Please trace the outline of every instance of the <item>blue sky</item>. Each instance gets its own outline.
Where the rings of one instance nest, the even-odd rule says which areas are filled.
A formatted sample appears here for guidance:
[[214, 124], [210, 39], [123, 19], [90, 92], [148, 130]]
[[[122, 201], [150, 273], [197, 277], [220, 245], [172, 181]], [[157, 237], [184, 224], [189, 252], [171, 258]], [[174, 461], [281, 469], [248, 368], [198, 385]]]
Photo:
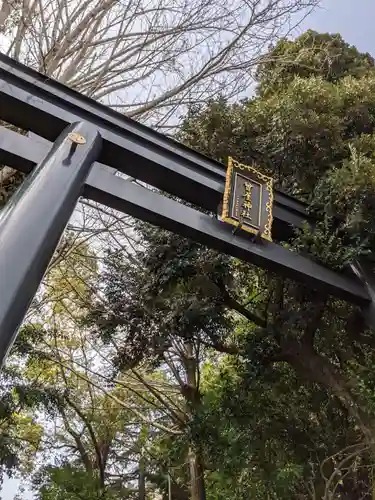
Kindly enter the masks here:
[[375, 57], [375, 33], [374, 29], [375, 9], [375, 0], [323, 0], [320, 8], [316, 10], [313, 14], [306, 19], [302, 26], [303, 30], [311, 28], [321, 32], [340, 33], [347, 42], [356, 46], [360, 50], [364, 52], [368, 52]]
[[[323, 0], [320, 8], [306, 19], [300, 29], [301, 32], [310, 28], [321, 32], [340, 33], [347, 42], [356, 46], [361, 51], [368, 52], [375, 57], [375, 33], [374, 29], [375, 9], [375, 0]], [[3, 490], [0, 494], [0, 500], [13, 500], [13, 497], [16, 492], [16, 481], [6, 481]], [[24, 496], [25, 500], [30, 498], [30, 496]]]

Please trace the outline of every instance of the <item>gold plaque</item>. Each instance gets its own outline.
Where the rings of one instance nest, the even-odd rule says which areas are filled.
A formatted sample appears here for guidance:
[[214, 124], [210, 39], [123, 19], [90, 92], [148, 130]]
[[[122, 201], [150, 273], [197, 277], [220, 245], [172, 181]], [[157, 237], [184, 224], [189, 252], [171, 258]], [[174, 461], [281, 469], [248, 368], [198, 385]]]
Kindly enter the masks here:
[[236, 226], [240, 229], [262, 237], [268, 241], [272, 241], [272, 232], [273, 185], [273, 179], [257, 171], [254, 167], [242, 164], [229, 157], [226, 179], [224, 195], [222, 215], [222, 220]]

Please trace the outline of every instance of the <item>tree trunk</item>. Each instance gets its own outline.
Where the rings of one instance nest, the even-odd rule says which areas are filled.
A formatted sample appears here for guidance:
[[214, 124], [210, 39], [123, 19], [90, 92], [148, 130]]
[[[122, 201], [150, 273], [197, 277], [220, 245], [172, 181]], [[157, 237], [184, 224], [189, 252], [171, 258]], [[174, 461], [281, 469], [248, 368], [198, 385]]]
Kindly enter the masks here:
[[305, 343], [301, 343], [297, 341], [288, 342], [288, 347], [284, 349], [285, 359], [301, 377], [324, 386], [331, 393], [337, 398], [356, 422], [368, 444], [374, 449], [375, 437], [375, 423], [374, 419], [367, 415], [351, 392], [351, 384], [339, 370], [326, 358], [317, 353], [312, 345]]
[[143, 457], [141, 457], [139, 461], [139, 466], [138, 487], [138, 500], [146, 500], [146, 478], [145, 461]]
[[189, 452], [189, 462], [190, 480], [191, 496], [191, 500], [206, 500], [205, 484], [204, 475], [204, 470], [201, 459], [201, 454], [196, 450], [192, 447], [190, 447]]
[[[183, 392], [185, 399], [188, 411], [192, 416], [198, 413], [201, 403], [201, 399], [197, 379], [197, 375], [199, 367], [197, 365], [198, 362], [194, 354], [193, 344], [189, 342], [185, 344], [185, 360], [186, 378], [187, 386]], [[189, 467], [191, 500], [206, 500], [204, 473], [204, 468], [199, 444], [191, 440], [189, 448], [188, 457]]]

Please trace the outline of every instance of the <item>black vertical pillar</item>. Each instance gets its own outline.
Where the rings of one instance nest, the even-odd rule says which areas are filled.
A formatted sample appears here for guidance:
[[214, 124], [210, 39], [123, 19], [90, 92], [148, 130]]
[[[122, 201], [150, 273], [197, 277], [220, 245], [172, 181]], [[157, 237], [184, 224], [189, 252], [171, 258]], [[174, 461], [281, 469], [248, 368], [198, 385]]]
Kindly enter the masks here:
[[77, 202], [92, 164], [98, 157], [101, 147], [101, 137], [96, 128], [89, 124], [80, 122], [67, 127], [58, 138], [45, 158], [33, 171], [0, 214], [0, 363], [1, 365], [13, 342], [18, 329], [36, 292], [55, 250], [60, 238]]

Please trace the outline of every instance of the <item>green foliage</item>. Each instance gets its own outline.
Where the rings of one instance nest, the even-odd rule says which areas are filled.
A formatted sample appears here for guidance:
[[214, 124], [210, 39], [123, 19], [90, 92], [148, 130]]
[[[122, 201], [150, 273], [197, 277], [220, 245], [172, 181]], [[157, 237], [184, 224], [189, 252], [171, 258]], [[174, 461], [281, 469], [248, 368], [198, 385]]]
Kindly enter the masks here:
[[367, 239], [362, 239], [357, 233], [349, 235], [344, 233], [342, 225], [338, 228], [337, 225], [337, 219], [330, 217], [325, 213], [322, 220], [316, 223], [313, 234], [307, 224], [302, 230], [296, 232], [296, 237], [293, 243], [293, 250], [321, 263], [332, 269], [341, 270], [346, 268], [358, 258], [369, 254], [367, 247], [368, 243]]
[[[129, 491], [122, 488], [118, 490], [109, 488], [100, 488], [99, 479], [82, 469], [76, 468], [69, 464], [59, 467], [50, 467], [46, 468], [35, 483], [39, 490], [40, 500], [123, 500], [133, 498], [129, 495]], [[43, 486], [38, 485], [41, 481]]]
[[[261, 302], [268, 317], [267, 329], [249, 330], [244, 324], [242, 338], [242, 358], [236, 362], [233, 375], [220, 372], [216, 375], [213, 395], [219, 400], [213, 406], [210, 398], [206, 416], [202, 423], [202, 436], [208, 447], [208, 456], [217, 458], [213, 475], [208, 474], [207, 481], [213, 480], [213, 499], [232, 495], [243, 476], [249, 480], [247, 486], [240, 487], [239, 497], [270, 498], [306, 498], [314, 488], [317, 499], [326, 494], [328, 471], [320, 471], [321, 462], [348, 445], [354, 446], [361, 438], [359, 428], [371, 443], [374, 429], [373, 386], [370, 374], [374, 365], [373, 332], [367, 332], [356, 309], [289, 281], [261, 275], [257, 285], [265, 288]], [[283, 40], [271, 52], [272, 57], [259, 66], [257, 74], [259, 83], [257, 97], [234, 106], [221, 100], [190, 111], [179, 137], [190, 146], [224, 162], [229, 155], [245, 163], [255, 163], [257, 167], [273, 176], [277, 186], [310, 202], [313, 213], [322, 220], [312, 229], [306, 226], [288, 245], [290, 249], [338, 270], [347, 269], [358, 257], [372, 263], [374, 207], [373, 203], [375, 108], [375, 78], [373, 58], [344, 43], [341, 37], [307, 32], [294, 42]], [[340, 486], [340, 498], [358, 498], [368, 490], [369, 476], [368, 457], [357, 458], [362, 468], [351, 468]], [[235, 380], [226, 397], [218, 388], [231, 379]], [[269, 463], [257, 453], [271, 450]], [[221, 446], [221, 438], [229, 436], [228, 441]], [[357, 486], [350, 484], [350, 473]], [[215, 429], [211, 441], [209, 429]], [[270, 421], [270, 427], [264, 428], [265, 421]], [[283, 433], [277, 434], [281, 422]], [[259, 430], [264, 441], [259, 442]]]
[[9, 477], [16, 473], [26, 475], [30, 473], [36, 455], [40, 448], [40, 443], [44, 428], [38, 423], [36, 416], [37, 412], [42, 409], [50, 411], [53, 405], [54, 393], [47, 390], [39, 382], [28, 383], [24, 380], [20, 371], [14, 367], [8, 366], [2, 370], [1, 379], [0, 414], [0, 483], [5, 472]]
[[[134, 256], [138, 266], [119, 253], [110, 253], [105, 261], [106, 267], [102, 277], [105, 287], [104, 292], [105, 302], [101, 299], [96, 309], [92, 311], [87, 320], [89, 324], [95, 324], [102, 338], [109, 340], [117, 335], [122, 338], [122, 345], [119, 349], [116, 363], [120, 366], [128, 366], [138, 363], [145, 358], [158, 360], [171, 343], [172, 335], [185, 339], [200, 337], [209, 344], [223, 338], [231, 321], [224, 313], [225, 306], [219, 292], [219, 283], [226, 280], [224, 274], [230, 260], [225, 256], [167, 232], [139, 223], [135, 228], [137, 235], [142, 243], [142, 247]], [[127, 282], [127, 294], [122, 293]]]
[[[363, 153], [351, 145], [350, 150], [350, 157], [344, 160], [341, 166], [332, 169], [317, 190], [315, 202], [318, 212], [322, 211], [332, 218], [331, 227], [335, 224], [339, 232], [346, 237], [345, 242], [346, 248], [350, 245], [353, 249], [357, 249], [357, 256], [366, 255], [371, 259], [371, 253], [374, 247], [375, 230], [374, 221], [375, 199], [374, 189], [375, 185], [375, 164], [373, 150], [366, 149]], [[366, 144], [367, 149], [372, 136], [360, 136], [361, 142]]]
[[226, 358], [217, 366], [210, 364], [204, 370], [204, 401], [206, 410], [202, 416], [201, 437], [206, 445], [207, 480], [209, 487], [209, 498], [218, 499], [231, 492], [231, 498], [241, 500], [249, 497], [262, 500], [268, 496], [280, 500], [300, 497], [306, 490], [306, 484], [312, 483], [316, 491], [323, 493], [325, 486], [318, 464], [348, 443], [357, 439], [356, 432], [350, 428], [336, 401], [323, 389], [313, 384], [304, 384], [288, 366], [277, 364], [264, 377], [254, 376], [252, 360], [241, 362]]
[[68, 321], [73, 318], [77, 320], [79, 316], [84, 315], [90, 305], [94, 282], [97, 272], [97, 261], [95, 253], [89, 246], [85, 240], [79, 238], [73, 233], [67, 232], [64, 237], [57, 250], [55, 257], [55, 261], [47, 276], [45, 281], [46, 291], [44, 297], [50, 304], [52, 314], [64, 321]]
[[259, 64], [257, 71], [257, 78], [259, 82], [258, 93], [262, 95], [269, 93], [282, 92], [284, 87], [290, 83], [296, 75], [305, 79], [316, 76], [321, 76], [326, 80], [334, 83], [346, 76], [360, 78], [367, 73], [369, 69], [374, 68], [374, 59], [369, 53], [362, 54], [353, 46], [348, 45], [339, 34], [329, 35], [309, 30], [295, 40], [282, 39], [264, 58], [264, 63]]
[[265, 95], [245, 102], [241, 105], [231, 105], [220, 100], [216, 103], [210, 103], [202, 110], [192, 109], [181, 129], [179, 138], [192, 147], [225, 163], [228, 156], [233, 156], [238, 160], [248, 164], [255, 162], [264, 171], [272, 174], [278, 187], [311, 201], [317, 183], [332, 166], [337, 166], [350, 157], [350, 146], [354, 143], [368, 149], [372, 147], [369, 137], [373, 133], [375, 125], [375, 73], [371, 68], [359, 79], [348, 70], [347, 75], [336, 82], [327, 81], [320, 73], [304, 78], [296, 72], [288, 84], [283, 84], [279, 91], [270, 92]]

